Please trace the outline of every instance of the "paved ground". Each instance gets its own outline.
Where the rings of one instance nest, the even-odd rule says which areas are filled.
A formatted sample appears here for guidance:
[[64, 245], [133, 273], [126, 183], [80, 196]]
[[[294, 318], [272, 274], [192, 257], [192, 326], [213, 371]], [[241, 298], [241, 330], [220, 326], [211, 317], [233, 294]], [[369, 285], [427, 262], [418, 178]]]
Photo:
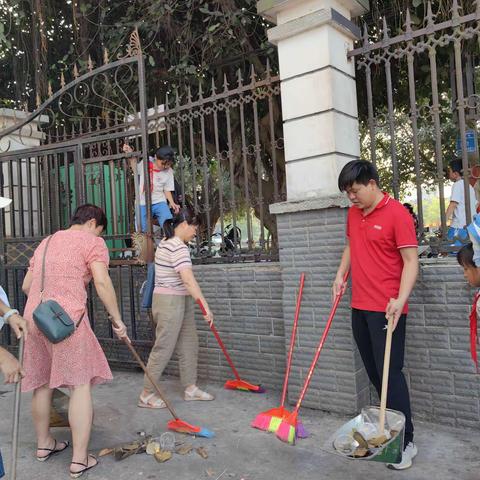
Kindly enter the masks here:
[[[275, 392], [259, 395], [223, 390], [220, 385], [207, 385], [208, 390], [218, 396], [215, 402], [184, 403], [181, 397], [181, 391], [177, 380], [169, 379], [163, 383], [183, 419], [213, 430], [217, 434], [214, 439], [199, 439], [177, 434], [178, 440], [205, 447], [210, 457], [204, 460], [194, 451], [185, 456], [175, 455], [168, 463], [158, 464], [150, 455], [137, 455], [118, 462], [111, 457], [103, 457], [99, 466], [89, 474], [88, 478], [99, 480], [172, 479], [191, 480], [203, 479], [218, 480], [301, 480], [305, 479], [368, 480], [400, 479], [405, 480], [478, 480], [480, 476], [480, 432], [451, 429], [422, 422], [416, 422], [416, 437], [419, 453], [413, 468], [402, 472], [394, 472], [375, 462], [351, 461], [326, 452], [324, 446], [327, 438], [348, 419], [311, 410], [303, 410], [301, 417], [311, 436], [294, 446], [285, 445], [273, 436], [251, 428], [249, 424], [256, 414], [277, 404], [279, 395]], [[94, 453], [102, 448], [134, 440], [137, 432], [142, 430], [157, 435], [162, 433], [169, 418], [166, 411], [153, 411], [137, 408], [136, 403], [142, 380], [141, 373], [118, 372], [112, 384], [100, 386], [95, 389], [95, 424], [90, 447]], [[30, 395], [23, 395], [22, 400], [22, 412], [17, 480], [40, 480], [68, 478], [69, 454], [63, 454], [42, 464], [34, 460], [34, 434], [29, 413]], [[0, 443], [5, 463], [9, 467], [11, 419], [13, 409], [13, 389], [0, 385]], [[69, 439], [68, 429], [57, 429], [57, 439]]]

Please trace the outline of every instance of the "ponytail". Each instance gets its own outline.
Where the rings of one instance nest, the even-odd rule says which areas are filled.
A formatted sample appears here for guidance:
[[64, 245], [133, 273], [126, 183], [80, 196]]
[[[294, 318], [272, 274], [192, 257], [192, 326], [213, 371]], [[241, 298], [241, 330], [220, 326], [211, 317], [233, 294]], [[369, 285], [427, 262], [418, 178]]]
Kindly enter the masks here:
[[179, 225], [185, 221], [190, 225], [198, 225], [199, 221], [198, 220], [190, 209], [186, 207], [184, 207], [176, 214], [170, 219], [165, 220], [163, 227], [164, 234], [166, 239], [174, 238], [175, 232], [175, 228]]
[[174, 236], [174, 232], [173, 219], [168, 219], [164, 221], [163, 226], [163, 231], [166, 239], [169, 239], [173, 237]]

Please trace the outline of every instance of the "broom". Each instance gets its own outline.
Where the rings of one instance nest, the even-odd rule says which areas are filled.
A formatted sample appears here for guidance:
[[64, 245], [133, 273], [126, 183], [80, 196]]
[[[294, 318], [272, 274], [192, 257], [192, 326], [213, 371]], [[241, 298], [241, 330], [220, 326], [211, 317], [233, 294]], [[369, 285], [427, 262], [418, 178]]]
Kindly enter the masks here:
[[[276, 434], [279, 439], [290, 444], [294, 444], [297, 437], [299, 437], [297, 429], [298, 423], [298, 413], [312, 378], [314, 370], [319, 358], [322, 349], [325, 342], [339, 303], [344, 292], [341, 289], [336, 296], [328, 319], [323, 333], [305, 380], [300, 395], [293, 412], [288, 417], [283, 419], [278, 427]], [[349, 270], [344, 274], [343, 283], [345, 284], [349, 275]]]
[[[227, 351], [225, 346], [219, 335], [217, 330], [213, 323], [209, 323], [210, 329], [211, 329], [229, 364], [236, 378], [235, 380], [229, 380], [225, 383], [224, 388], [234, 390], [248, 391], [254, 393], [264, 393], [265, 391], [261, 386], [252, 384], [246, 381], [241, 379], [238, 372], [235, 367], [231, 358]], [[202, 314], [206, 317], [207, 313], [200, 299], [196, 301], [202, 311]]]
[[144, 363], [134, 347], [129, 337], [128, 336], [123, 338], [124, 342], [127, 346], [141, 367], [147, 377], [154, 387], [158, 395], [164, 402], [167, 408], [173, 417], [174, 419], [167, 423], [167, 428], [176, 432], [189, 434], [195, 436], [210, 438], [214, 437], [214, 433], [207, 429], [192, 425], [180, 419], [170, 403], [164, 395], [155, 381], [148, 371]]
[[[290, 413], [284, 406], [285, 404], [288, 382], [291, 366], [298, 322], [304, 286], [305, 275], [303, 272], [300, 277], [300, 282], [299, 291], [297, 299], [293, 326], [289, 350], [281, 400], [281, 404], [279, 407], [268, 410], [257, 415], [251, 425], [254, 428], [266, 431], [275, 432], [278, 428], [282, 420], [287, 417]], [[297, 426], [297, 432], [299, 437], [304, 438], [308, 436], [308, 435], [300, 421]]]

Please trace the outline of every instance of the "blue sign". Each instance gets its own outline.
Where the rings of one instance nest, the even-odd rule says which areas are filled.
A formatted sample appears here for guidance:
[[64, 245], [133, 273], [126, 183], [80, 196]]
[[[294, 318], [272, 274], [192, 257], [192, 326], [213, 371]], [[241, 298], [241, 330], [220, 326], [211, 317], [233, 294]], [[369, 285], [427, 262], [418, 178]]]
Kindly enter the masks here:
[[[467, 153], [476, 153], [478, 149], [477, 142], [477, 135], [475, 130], [466, 130], [466, 139]], [[457, 156], [461, 156], [462, 152], [462, 145], [461, 138], [459, 135], [456, 142], [456, 150]]]

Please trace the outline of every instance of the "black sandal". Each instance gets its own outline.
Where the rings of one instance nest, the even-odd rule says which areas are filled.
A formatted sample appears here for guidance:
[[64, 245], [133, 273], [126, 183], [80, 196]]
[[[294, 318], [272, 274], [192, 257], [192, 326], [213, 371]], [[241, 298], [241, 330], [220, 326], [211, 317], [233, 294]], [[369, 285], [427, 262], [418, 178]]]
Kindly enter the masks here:
[[57, 447], [57, 441], [58, 440], [54, 439], [54, 444], [53, 449], [45, 448], [37, 448], [37, 450], [46, 451], [50, 452], [46, 455], [41, 457], [38, 456], [36, 457], [38, 461], [44, 462], [54, 455], [62, 452], [69, 447], [70, 443], [68, 441], [60, 442], [65, 444], [64, 448], [59, 449], [55, 448]]
[[[71, 478], [78, 478], [82, 476], [85, 472], [97, 466], [99, 462], [97, 458], [93, 455], [89, 454], [87, 457], [87, 464], [86, 464], [79, 462], [73, 462], [72, 460], [71, 464], [84, 466], [85, 468], [77, 472], [72, 472], [70, 469], [70, 474]], [[88, 466], [88, 457], [90, 457], [94, 459], [96, 463], [94, 465]]]

